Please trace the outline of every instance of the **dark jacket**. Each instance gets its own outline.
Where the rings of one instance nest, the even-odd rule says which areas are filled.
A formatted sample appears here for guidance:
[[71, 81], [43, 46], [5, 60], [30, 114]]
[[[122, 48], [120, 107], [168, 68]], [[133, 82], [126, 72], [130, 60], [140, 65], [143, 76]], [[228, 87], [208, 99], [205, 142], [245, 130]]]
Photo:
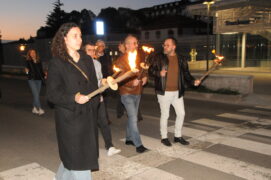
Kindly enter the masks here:
[[27, 60], [25, 66], [29, 71], [27, 75], [28, 80], [44, 80], [44, 75], [45, 77], [43, 70], [41, 62], [34, 63], [32, 60]]
[[106, 51], [103, 56], [99, 57], [98, 60], [101, 64], [102, 72], [104, 78], [108, 78], [107, 77], [112, 75], [113, 74], [113, 70], [112, 61], [110, 56], [107, 51]]
[[97, 120], [97, 111], [99, 100], [99, 96], [93, 97], [90, 101], [85, 104], [79, 104], [75, 102], [75, 97], [76, 93], [87, 94], [97, 89], [97, 80], [93, 63], [89, 56], [88, 56], [80, 52], [80, 63], [86, 68], [82, 68], [89, 79], [88, 81], [77, 68], [75, 68], [70, 62], [55, 58], [51, 59], [49, 64], [47, 86], [47, 96], [48, 100], [55, 105], [55, 118], [57, 138], [59, 149], [60, 158], [66, 168], [70, 170], [90, 170], [98, 169], [98, 147]]
[[[120, 95], [132, 94], [133, 95], [140, 95], [142, 92], [143, 87], [141, 82], [138, 86], [133, 86], [133, 80], [135, 80], [137, 78], [142, 78], [147, 76], [147, 74], [146, 72], [140, 73], [142, 68], [140, 67], [140, 63], [144, 61], [144, 57], [139, 53], [138, 52], [136, 62], [136, 66], [139, 71], [140, 72], [135, 73], [133, 76], [126, 79], [119, 83], [119, 91]], [[120, 76], [127, 72], [128, 71], [130, 71], [130, 67], [128, 61], [128, 54], [126, 53], [120, 57], [115, 61], [115, 65], [122, 70], [120, 74], [118, 75]]]
[[[151, 65], [149, 69], [149, 75], [154, 77], [154, 80], [155, 90], [157, 94], [164, 95], [165, 93], [167, 77], [167, 73], [165, 77], [161, 77], [159, 72], [163, 69], [168, 70], [168, 65], [169, 61], [167, 57], [168, 56], [163, 53], [157, 53], [150, 58], [152, 58], [150, 61]], [[178, 74], [178, 83], [179, 97], [181, 97], [184, 95], [185, 87], [185, 83], [189, 83], [187, 84], [192, 85], [194, 84], [194, 78], [190, 73], [188, 66], [187, 59], [186, 61], [185, 57], [178, 56], [179, 73]]]

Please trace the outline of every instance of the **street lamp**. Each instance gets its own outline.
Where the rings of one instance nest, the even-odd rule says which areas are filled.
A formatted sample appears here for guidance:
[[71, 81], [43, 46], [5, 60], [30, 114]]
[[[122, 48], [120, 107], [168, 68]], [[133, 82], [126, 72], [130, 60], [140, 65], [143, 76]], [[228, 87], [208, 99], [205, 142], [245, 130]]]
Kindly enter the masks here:
[[209, 69], [209, 49], [210, 51], [209, 42], [209, 32], [210, 16], [210, 6], [216, 2], [213, 1], [206, 1], [202, 3], [205, 4], [207, 7], [207, 36], [206, 43], [207, 47], [206, 54], [206, 71], [210, 70]]

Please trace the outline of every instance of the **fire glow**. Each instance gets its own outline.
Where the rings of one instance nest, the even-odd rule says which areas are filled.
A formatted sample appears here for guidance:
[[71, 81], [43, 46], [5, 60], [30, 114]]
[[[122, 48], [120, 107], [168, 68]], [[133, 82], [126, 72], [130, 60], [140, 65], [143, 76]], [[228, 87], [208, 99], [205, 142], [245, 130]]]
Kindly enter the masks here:
[[131, 70], [136, 69], [136, 63], [137, 51], [136, 50], [132, 52], [130, 52], [128, 53], [128, 57], [129, 65], [131, 69]]
[[154, 48], [146, 46], [142, 46], [142, 50], [147, 53], [149, 54], [154, 51]]

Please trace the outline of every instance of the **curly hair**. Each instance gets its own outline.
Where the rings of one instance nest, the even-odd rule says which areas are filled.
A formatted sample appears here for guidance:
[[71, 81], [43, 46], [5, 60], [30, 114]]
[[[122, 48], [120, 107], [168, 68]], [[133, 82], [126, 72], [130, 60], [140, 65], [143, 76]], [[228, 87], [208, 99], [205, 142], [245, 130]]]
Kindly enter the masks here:
[[30, 61], [34, 59], [31, 57], [31, 53], [33, 50], [36, 54], [36, 61], [39, 62], [40, 60], [39, 61], [39, 56], [36, 50], [34, 49], [29, 49], [27, 52], [26, 56], [26, 60]]
[[56, 33], [53, 39], [51, 48], [52, 56], [55, 57], [59, 58], [66, 61], [71, 58], [68, 52], [65, 42], [64, 37], [66, 37], [66, 36], [70, 30], [72, 28], [76, 27], [80, 28], [77, 24], [73, 23], [65, 23], [64, 25], [63, 23]]

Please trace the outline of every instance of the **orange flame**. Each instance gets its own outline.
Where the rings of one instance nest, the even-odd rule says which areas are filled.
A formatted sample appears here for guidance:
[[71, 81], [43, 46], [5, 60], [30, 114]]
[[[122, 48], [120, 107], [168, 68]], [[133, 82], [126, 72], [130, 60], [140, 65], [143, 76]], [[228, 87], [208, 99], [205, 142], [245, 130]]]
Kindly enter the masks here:
[[120, 68], [119, 68], [114, 65], [113, 68], [114, 71], [116, 72], [120, 72]]
[[214, 60], [214, 61], [216, 64], [220, 64], [221, 65], [224, 58], [224, 56], [220, 55], [215, 55], [216, 57]]
[[154, 51], [154, 48], [146, 46], [142, 46], [142, 50], [147, 53], [149, 54]]
[[128, 53], [128, 57], [129, 65], [131, 69], [131, 70], [136, 69], [136, 61], [137, 51], [136, 50], [132, 52], [130, 52]]

